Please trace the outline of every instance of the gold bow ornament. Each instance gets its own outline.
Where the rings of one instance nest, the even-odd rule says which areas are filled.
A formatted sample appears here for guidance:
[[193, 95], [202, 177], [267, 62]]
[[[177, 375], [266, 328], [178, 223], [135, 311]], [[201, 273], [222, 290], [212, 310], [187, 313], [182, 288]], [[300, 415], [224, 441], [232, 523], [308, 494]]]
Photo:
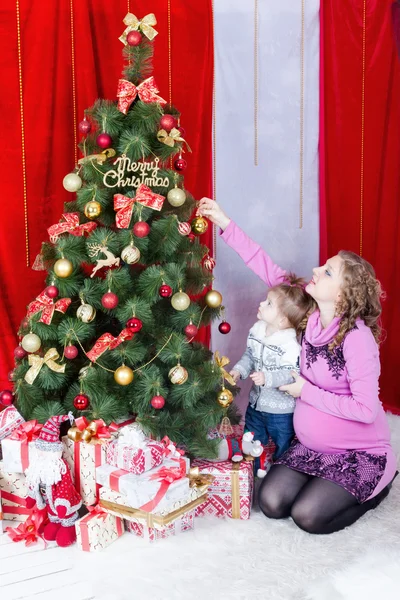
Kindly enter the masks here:
[[104, 163], [107, 159], [112, 157], [116, 155], [116, 151], [114, 149], [110, 148], [105, 150], [99, 154], [93, 154], [85, 156], [78, 160], [78, 165], [82, 165], [86, 163], [96, 161], [98, 165], [99, 164], [104, 164]]
[[60, 356], [55, 348], [50, 348], [46, 353], [43, 358], [36, 355], [30, 354], [28, 360], [30, 368], [25, 375], [25, 381], [30, 384], [32, 384], [38, 375], [41, 369], [44, 364], [50, 369], [55, 372], [60, 373], [64, 373], [66, 366], [65, 364], [60, 365], [55, 362]]
[[127, 36], [129, 32], [134, 30], [142, 32], [151, 42], [155, 38], [158, 33], [153, 27], [157, 24], [155, 15], [151, 13], [147, 15], [140, 20], [133, 14], [128, 12], [123, 21], [123, 23], [127, 26], [123, 33], [118, 39], [125, 45], [127, 45]]
[[230, 363], [230, 360], [225, 356], [221, 356], [218, 350], [214, 354], [214, 359], [216, 364], [219, 368], [221, 372], [222, 377], [228, 381], [231, 385], [236, 386], [235, 379], [234, 381], [233, 377], [223, 368]]
[[163, 129], [159, 130], [157, 134], [157, 139], [161, 142], [165, 144], [170, 147], [174, 147], [175, 142], [184, 142], [186, 145], [189, 152], [191, 152], [191, 149], [185, 139], [181, 136], [181, 132], [176, 128], [172, 128], [169, 133]]

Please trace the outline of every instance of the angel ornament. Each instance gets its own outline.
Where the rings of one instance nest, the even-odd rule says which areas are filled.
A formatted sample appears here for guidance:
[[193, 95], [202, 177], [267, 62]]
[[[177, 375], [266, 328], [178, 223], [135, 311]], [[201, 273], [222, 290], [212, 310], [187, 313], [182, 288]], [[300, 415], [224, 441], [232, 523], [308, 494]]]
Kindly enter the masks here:
[[109, 251], [106, 245], [96, 244], [88, 244], [89, 248], [89, 257], [93, 258], [102, 252], [106, 257], [105, 259], [97, 259], [95, 268], [93, 270], [90, 276], [91, 278], [95, 275], [97, 271], [104, 267], [120, 266], [120, 257], [116, 257], [113, 253]]

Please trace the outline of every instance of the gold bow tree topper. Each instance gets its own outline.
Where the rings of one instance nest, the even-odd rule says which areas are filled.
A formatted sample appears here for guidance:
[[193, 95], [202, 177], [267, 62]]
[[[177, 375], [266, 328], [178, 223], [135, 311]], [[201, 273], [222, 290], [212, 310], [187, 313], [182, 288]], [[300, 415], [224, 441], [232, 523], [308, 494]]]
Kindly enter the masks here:
[[127, 43], [127, 36], [129, 32], [134, 30], [142, 32], [151, 42], [155, 38], [158, 33], [154, 28], [157, 23], [155, 15], [151, 13], [147, 15], [140, 21], [133, 13], [127, 13], [123, 21], [127, 27], [119, 38], [119, 39], [125, 46]]

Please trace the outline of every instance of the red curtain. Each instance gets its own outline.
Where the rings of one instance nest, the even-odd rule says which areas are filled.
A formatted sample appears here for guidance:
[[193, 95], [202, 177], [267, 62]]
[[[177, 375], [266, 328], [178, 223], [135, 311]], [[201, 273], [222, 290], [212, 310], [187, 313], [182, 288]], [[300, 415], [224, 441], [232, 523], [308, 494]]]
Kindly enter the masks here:
[[381, 380], [381, 397], [387, 409], [400, 413], [400, 395], [398, 383], [398, 342], [400, 335], [400, 312], [399, 308], [400, 280], [400, 67], [394, 40], [391, 19], [392, 0], [326, 0], [321, 3], [321, 62], [321, 143], [320, 147], [321, 205], [321, 261], [345, 248], [360, 253], [373, 264], [387, 294], [383, 314], [383, 323], [387, 337], [381, 348], [382, 375]]
[[[60, 220], [64, 202], [72, 198], [62, 187], [63, 177], [74, 168], [75, 153], [74, 134], [75, 126], [83, 117], [83, 111], [98, 97], [115, 99], [117, 83], [122, 70], [122, 44], [118, 39], [125, 27], [122, 21], [127, 12], [129, 3], [125, 0], [72, 0], [72, 16], [70, 0], [47, 2], [40, 0], [25, 0], [20, 3], [20, 30], [26, 169], [27, 224], [29, 243], [29, 266], [33, 263], [42, 241], [48, 239], [47, 228]], [[130, 3], [130, 10], [140, 18], [153, 11], [158, 21], [155, 44], [154, 75], [162, 97], [169, 98], [168, 23], [168, 4], [170, 8], [172, 102], [181, 112], [181, 123], [194, 154], [186, 155], [188, 167], [185, 173], [185, 186], [197, 198], [212, 194], [212, 107], [213, 49], [211, 0], [189, 3], [184, 0], [137, 0]], [[0, 64], [2, 87], [0, 110], [3, 136], [2, 166], [2, 205], [0, 229], [0, 271], [2, 290], [0, 304], [0, 389], [8, 387], [7, 374], [13, 365], [13, 350], [17, 343], [17, 328], [26, 311], [26, 305], [44, 288], [44, 273], [32, 271], [26, 264], [26, 245], [21, 143], [21, 117], [19, 89], [16, 0], [2, 0], [0, 11], [2, 50]], [[71, 15], [73, 24], [76, 113], [74, 122], [71, 31]], [[204, 237], [204, 243], [211, 247], [212, 239], [210, 230]], [[207, 329], [203, 335], [203, 341], [208, 342]]]

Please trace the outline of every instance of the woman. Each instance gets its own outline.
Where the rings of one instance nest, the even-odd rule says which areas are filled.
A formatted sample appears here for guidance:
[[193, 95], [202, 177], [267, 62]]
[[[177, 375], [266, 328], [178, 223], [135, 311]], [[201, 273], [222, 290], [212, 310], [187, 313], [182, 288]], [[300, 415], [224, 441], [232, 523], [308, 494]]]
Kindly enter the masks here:
[[[354, 522], [369, 510], [374, 508], [387, 496], [396, 473], [396, 459], [390, 443], [390, 433], [385, 413], [379, 398], [379, 381], [380, 367], [378, 343], [381, 331], [379, 327], [381, 287], [370, 264], [354, 253], [341, 251], [324, 265], [313, 270], [314, 276], [305, 289], [315, 301], [315, 307], [310, 314], [303, 339], [299, 375], [292, 373], [296, 382], [279, 388], [295, 398], [294, 427], [297, 438], [289, 449], [271, 468], [261, 485], [259, 495], [260, 507], [266, 516], [277, 519], [291, 517], [300, 528], [311, 533], [329, 533], [340, 530]], [[199, 204], [199, 213], [207, 217], [222, 229], [222, 239], [238, 253], [249, 267], [270, 287], [287, 280], [288, 274], [274, 263], [260, 246], [247, 237], [224, 213], [214, 201], [203, 197]]]

